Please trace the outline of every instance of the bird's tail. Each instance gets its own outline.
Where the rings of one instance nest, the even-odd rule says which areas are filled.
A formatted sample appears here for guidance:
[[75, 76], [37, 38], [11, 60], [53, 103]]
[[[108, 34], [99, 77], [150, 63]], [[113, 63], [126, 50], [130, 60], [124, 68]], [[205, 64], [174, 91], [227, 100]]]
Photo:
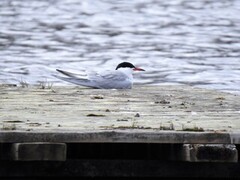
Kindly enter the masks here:
[[78, 85], [89, 87], [93, 88], [97, 88], [98, 87], [94, 87], [91, 83], [90, 80], [86, 79], [84, 79], [73, 77], [64, 77], [56, 75], [52, 75], [55, 77], [64, 81]]
[[78, 74], [69, 72], [58, 69], [55, 70], [67, 76], [72, 77], [76, 77], [83, 78], [87, 77], [87, 74], [83, 72], [84, 73]]

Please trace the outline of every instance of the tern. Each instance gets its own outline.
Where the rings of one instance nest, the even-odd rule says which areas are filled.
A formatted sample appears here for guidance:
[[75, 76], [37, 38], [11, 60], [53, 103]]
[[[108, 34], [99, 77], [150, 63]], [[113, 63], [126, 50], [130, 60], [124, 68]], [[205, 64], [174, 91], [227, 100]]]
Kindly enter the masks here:
[[129, 62], [123, 62], [119, 64], [118, 64], [115, 70], [106, 70], [97, 72], [95, 71], [86, 71], [83, 73], [75, 74], [77, 73], [68, 72], [63, 70], [57, 69], [55, 70], [57, 71], [64, 75], [65, 75], [65, 77], [56, 75], [54, 75], [55, 77], [67, 82], [83, 86], [99, 89], [131, 89], [133, 85], [133, 72], [136, 71], [145, 71], [144, 69], [136, 67], [132, 64]]

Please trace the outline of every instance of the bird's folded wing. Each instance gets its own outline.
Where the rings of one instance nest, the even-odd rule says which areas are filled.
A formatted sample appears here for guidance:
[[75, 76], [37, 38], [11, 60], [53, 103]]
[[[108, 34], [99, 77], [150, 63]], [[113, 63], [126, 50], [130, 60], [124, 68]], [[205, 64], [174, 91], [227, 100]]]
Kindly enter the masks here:
[[69, 77], [84, 78], [88, 77], [87, 76], [87, 75], [83, 70], [82, 73], [74, 73], [62, 70], [58, 69], [56, 69], [57, 71]]
[[89, 74], [89, 79], [97, 81], [122, 81], [126, 79], [127, 77], [126, 75], [120, 72], [116, 71], [104, 71], [106, 72], [96, 73]]

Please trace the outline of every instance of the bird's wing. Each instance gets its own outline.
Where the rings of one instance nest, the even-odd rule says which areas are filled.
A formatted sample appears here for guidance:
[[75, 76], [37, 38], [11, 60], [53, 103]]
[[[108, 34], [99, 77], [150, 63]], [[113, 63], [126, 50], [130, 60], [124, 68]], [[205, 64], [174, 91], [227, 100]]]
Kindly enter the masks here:
[[52, 75], [55, 77], [64, 81], [78, 85], [89, 87], [96, 88], [101, 88], [99, 87], [87, 79], [83, 79], [75, 77], [64, 77], [56, 75]]
[[80, 73], [74, 73], [62, 70], [58, 69], [56, 69], [57, 71], [69, 77], [83, 78], [87, 78], [88, 75], [87, 74], [85, 71], [83, 71]]
[[71, 73], [69, 72], [57, 69], [57, 71], [67, 76], [68, 77], [65, 77], [54, 75], [55, 77], [68, 82], [79, 85], [96, 88], [111, 89], [124, 89], [131, 88], [131, 81], [130, 81], [128, 76], [125, 74], [119, 71], [113, 70], [115, 71], [106, 70], [108, 71], [96, 72], [92, 71], [87, 73], [84, 77], [80, 74]]
[[129, 81], [129, 77], [125, 74], [119, 71], [113, 70], [115, 71], [111, 71], [109, 70], [107, 71], [101, 72], [93, 74], [89, 74], [89, 80], [96, 86], [100, 88], [109, 89], [121, 89], [130, 88], [131, 86], [131, 82]]
[[127, 78], [129, 78], [124, 73], [114, 70], [115, 71], [108, 70], [107, 71], [95, 72], [93, 72], [89, 73], [88, 77], [90, 80], [99, 81], [104, 81], [104, 82], [108, 81], [112, 82], [110, 81], [122, 81], [126, 79]]

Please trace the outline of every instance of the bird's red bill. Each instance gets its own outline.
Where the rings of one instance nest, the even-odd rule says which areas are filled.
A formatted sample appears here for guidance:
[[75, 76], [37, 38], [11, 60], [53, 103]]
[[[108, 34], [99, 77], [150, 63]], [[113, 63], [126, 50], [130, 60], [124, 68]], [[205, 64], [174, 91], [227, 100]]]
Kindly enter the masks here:
[[146, 71], [144, 69], [135, 67], [133, 70], [136, 71]]

